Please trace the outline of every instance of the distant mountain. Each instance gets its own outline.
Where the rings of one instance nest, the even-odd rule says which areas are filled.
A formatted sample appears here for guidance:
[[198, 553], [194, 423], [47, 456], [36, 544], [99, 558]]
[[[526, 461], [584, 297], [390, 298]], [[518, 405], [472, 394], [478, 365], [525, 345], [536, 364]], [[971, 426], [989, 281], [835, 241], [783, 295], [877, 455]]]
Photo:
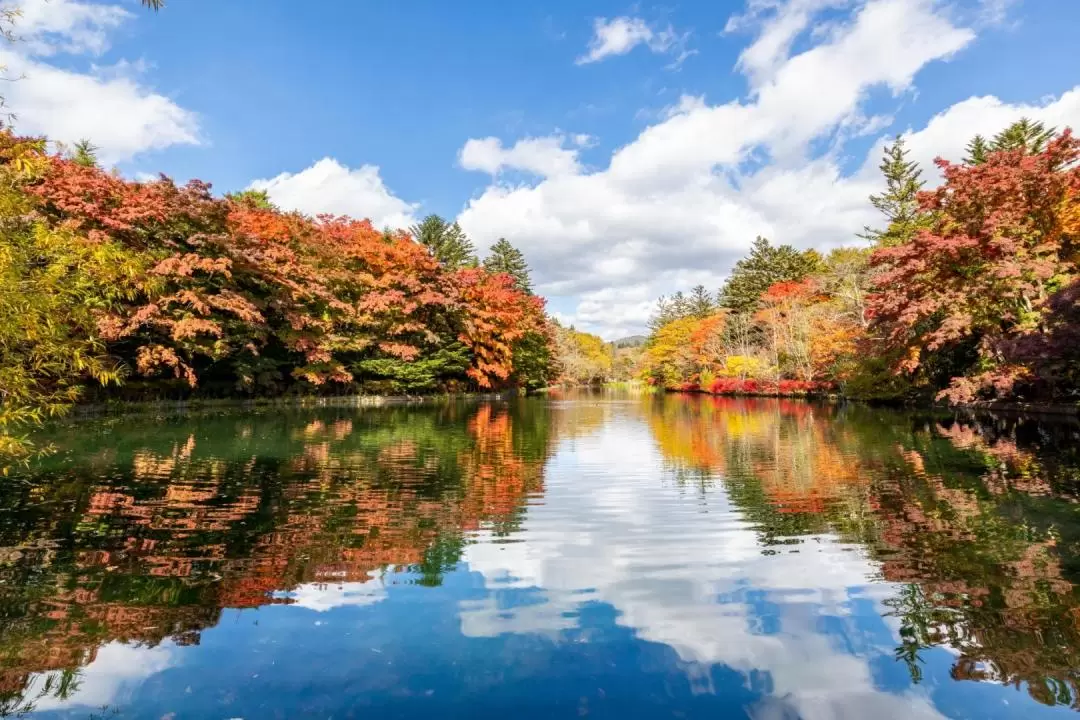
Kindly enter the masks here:
[[643, 335], [634, 335], [616, 340], [613, 344], [614, 344], [616, 348], [630, 348], [639, 347], [645, 344], [647, 337]]

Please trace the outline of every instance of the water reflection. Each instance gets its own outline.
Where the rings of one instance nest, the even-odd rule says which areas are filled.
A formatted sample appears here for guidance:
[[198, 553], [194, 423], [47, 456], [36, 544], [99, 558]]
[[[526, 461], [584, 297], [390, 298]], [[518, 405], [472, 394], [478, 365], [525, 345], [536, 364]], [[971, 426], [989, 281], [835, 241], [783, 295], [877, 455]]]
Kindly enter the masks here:
[[84, 423], [53, 438], [62, 453], [0, 490], [0, 695], [3, 713], [85, 718], [91, 710], [129, 717], [345, 715], [377, 712], [399, 716], [539, 717], [637, 715], [788, 717], [1027, 717], [1057, 705], [1080, 708], [1080, 515], [1076, 426], [999, 421], [979, 423], [786, 401], [613, 395], [389, 409], [252, 412]]

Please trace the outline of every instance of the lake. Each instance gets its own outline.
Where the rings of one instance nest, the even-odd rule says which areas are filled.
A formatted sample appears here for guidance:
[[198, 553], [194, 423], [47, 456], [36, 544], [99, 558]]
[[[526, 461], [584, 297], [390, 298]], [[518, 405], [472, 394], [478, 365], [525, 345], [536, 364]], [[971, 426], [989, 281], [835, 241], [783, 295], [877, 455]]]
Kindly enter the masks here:
[[1080, 706], [1080, 431], [1074, 424], [903, 413], [854, 405], [608, 392], [380, 408], [268, 408], [84, 420], [50, 432], [56, 453], [0, 485], [0, 698], [3, 714], [50, 718], [758, 718], [1073, 718]]

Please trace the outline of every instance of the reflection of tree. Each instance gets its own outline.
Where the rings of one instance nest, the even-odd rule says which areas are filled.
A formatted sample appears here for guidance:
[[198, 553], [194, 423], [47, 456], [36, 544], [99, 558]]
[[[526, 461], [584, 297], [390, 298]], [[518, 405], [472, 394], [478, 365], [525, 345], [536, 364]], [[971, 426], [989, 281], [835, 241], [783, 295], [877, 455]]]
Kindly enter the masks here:
[[[912, 651], [945, 644], [959, 655], [952, 670], [955, 679], [988, 680], [1026, 686], [1029, 695], [1044, 704], [1080, 704], [1080, 599], [1074, 584], [1063, 575], [1063, 559], [1076, 556], [1077, 544], [1062, 541], [1062, 529], [1070, 533], [1077, 521], [1075, 506], [1064, 497], [1050, 495], [1051, 476], [1033, 471], [1040, 466], [1038, 457], [1001, 439], [983, 440], [971, 435], [970, 428], [941, 425], [931, 431], [936, 438], [947, 438], [954, 453], [943, 452], [938, 444], [923, 441], [921, 449], [896, 449], [908, 471], [891, 473], [877, 484], [884, 578], [910, 584], [893, 609], [902, 622], [902, 638]], [[974, 459], [979, 475], [964, 466]], [[1061, 522], [1047, 522], [1047, 514]]]
[[515, 404], [379, 410], [206, 417], [164, 424], [104, 422], [95, 433], [61, 437], [62, 450], [33, 476], [5, 486], [0, 494], [0, 697], [4, 712], [19, 712], [41, 692], [54, 696], [74, 690], [77, 669], [92, 661], [103, 644], [116, 641], [156, 645], [168, 637], [179, 644], [199, 642], [200, 631], [217, 623], [222, 609], [292, 602], [284, 592], [303, 584], [366, 581], [379, 572], [408, 571], [407, 581], [436, 586], [458, 562], [469, 531], [481, 528], [505, 532], [519, 524], [527, 496], [542, 491], [542, 468], [550, 451], [548, 418], [542, 405]]
[[686, 478], [691, 471], [702, 488], [722, 477], [728, 494], [758, 528], [765, 543], [786, 542], [785, 538], [824, 531], [841, 519], [848, 525], [864, 523], [868, 477], [855, 457], [859, 446], [851, 428], [837, 422], [833, 408], [786, 400], [763, 399], [701, 398], [677, 396], [649, 402], [649, 422], [660, 449], [673, 466], [676, 478]]
[[827, 531], [866, 545], [879, 562], [884, 579], [899, 584], [895, 595], [885, 604], [899, 620], [901, 643], [895, 654], [918, 682], [926, 649], [948, 645], [957, 655], [953, 678], [1023, 684], [1034, 699], [1047, 704], [1080, 705], [1080, 520], [1075, 502], [1080, 478], [1076, 427], [1001, 420], [964, 421], [916, 418], [859, 407], [833, 407], [800, 402], [679, 397], [644, 403], [656, 442], [679, 478], [697, 478], [702, 487], [721, 481], [728, 497], [757, 528], [764, 546], [799, 542], [799, 537]]

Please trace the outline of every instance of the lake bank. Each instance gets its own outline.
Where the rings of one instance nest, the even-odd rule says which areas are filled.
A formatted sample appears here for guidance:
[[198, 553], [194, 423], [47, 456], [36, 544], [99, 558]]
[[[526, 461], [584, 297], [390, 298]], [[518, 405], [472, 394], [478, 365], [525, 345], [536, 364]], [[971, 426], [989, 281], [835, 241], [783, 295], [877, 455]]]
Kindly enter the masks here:
[[812, 392], [790, 393], [762, 391], [756, 392], [735, 391], [731, 392], [715, 392], [698, 388], [665, 388], [662, 392], [673, 394], [702, 395], [716, 397], [753, 397], [787, 399], [801, 399], [836, 402], [857, 402], [871, 405], [896, 408], [952, 411], [980, 413], [985, 412], [1006, 412], [1020, 414], [1071, 417], [1080, 417], [1080, 404], [1058, 403], [1049, 402], [1045, 403], [1010, 401], [981, 401], [959, 404], [948, 404], [937, 402], [913, 402], [871, 399], [843, 395], [838, 393]]

